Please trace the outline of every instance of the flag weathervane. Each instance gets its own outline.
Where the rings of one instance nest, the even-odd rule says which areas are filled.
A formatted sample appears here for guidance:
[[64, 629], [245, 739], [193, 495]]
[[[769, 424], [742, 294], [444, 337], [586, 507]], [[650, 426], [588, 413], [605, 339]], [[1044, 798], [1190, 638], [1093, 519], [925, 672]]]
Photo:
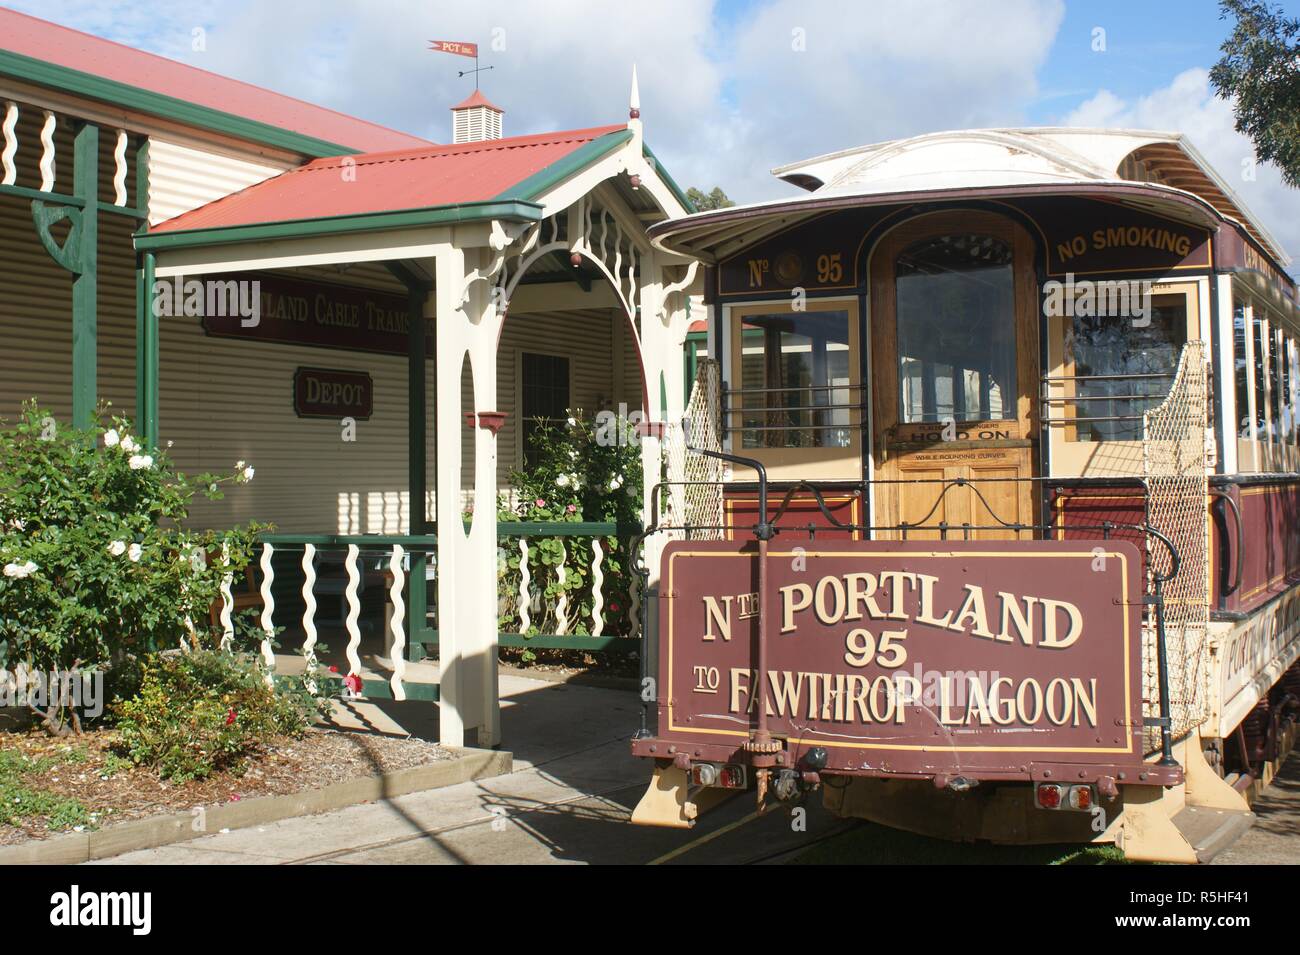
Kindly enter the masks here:
[[449, 53], [473, 58], [476, 66], [471, 70], [458, 71], [458, 78], [473, 73], [475, 80], [475, 89], [479, 89], [479, 73], [494, 68], [494, 66], [480, 67], [478, 60], [478, 44], [458, 41], [432, 40], [429, 49], [433, 51]]

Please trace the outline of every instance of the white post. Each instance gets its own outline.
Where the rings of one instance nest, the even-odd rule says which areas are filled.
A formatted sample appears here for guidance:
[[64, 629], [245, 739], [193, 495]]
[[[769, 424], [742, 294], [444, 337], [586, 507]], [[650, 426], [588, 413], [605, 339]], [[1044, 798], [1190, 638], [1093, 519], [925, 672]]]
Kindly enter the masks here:
[[437, 392], [435, 398], [436, 440], [437, 444], [435, 484], [438, 556], [436, 581], [439, 661], [439, 711], [440, 743], [449, 746], [463, 747], [465, 738], [463, 657], [467, 646], [464, 618], [468, 617], [472, 601], [463, 602], [461, 575], [467, 569], [461, 560], [463, 539], [460, 495], [462, 413], [460, 390], [462, 361], [466, 345], [462, 319], [458, 310], [464, 271], [463, 253], [448, 242], [441, 247], [432, 265], [435, 275]]
[[496, 347], [501, 318], [487, 282], [466, 283], [476, 266], [485, 265], [486, 249], [459, 247], [454, 239], [441, 246], [435, 258], [438, 374], [436, 402], [437, 438], [437, 528], [439, 553], [437, 585], [440, 676], [440, 742], [450, 746], [463, 746], [467, 729], [477, 729], [478, 746], [488, 747], [500, 742], [497, 666], [496, 435], [484, 427], [475, 427], [474, 511], [470, 534], [463, 532], [460, 491], [462, 460], [460, 440], [465, 424], [460, 393], [463, 360], [469, 354], [475, 413], [496, 411]]
[[[501, 742], [499, 722], [497, 532], [497, 435], [479, 419], [475, 435], [474, 515], [467, 556], [474, 573], [474, 655], [467, 674], [474, 681], [479, 747], [491, 747]], [[498, 411], [497, 378], [497, 347], [502, 318], [488, 282], [474, 282], [469, 288], [468, 300], [462, 308], [472, 336], [471, 355], [476, 413]], [[484, 270], [489, 266], [490, 250], [478, 248], [466, 252], [467, 267]]]

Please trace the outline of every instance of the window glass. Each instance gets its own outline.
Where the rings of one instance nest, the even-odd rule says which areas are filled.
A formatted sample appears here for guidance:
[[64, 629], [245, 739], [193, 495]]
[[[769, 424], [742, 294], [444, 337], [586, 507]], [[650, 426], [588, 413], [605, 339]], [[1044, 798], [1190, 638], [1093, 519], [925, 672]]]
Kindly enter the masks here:
[[1280, 328], [1273, 333], [1271, 393], [1272, 427], [1270, 437], [1273, 442], [1280, 442], [1284, 440], [1289, 418], [1286, 398], [1289, 388], [1289, 375], [1286, 370], [1285, 353], [1285, 338]]
[[1011, 247], [988, 235], [944, 235], [918, 242], [900, 254], [895, 264], [900, 421], [904, 423], [1002, 420], [1016, 417], [1016, 354], [1014, 286]]
[[1141, 440], [1144, 412], [1156, 406], [1168, 394], [1186, 338], [1186, 297], [1182, 295], [1153, 296], [1149, 320], [1144, 325], [1130, 316], [1073, 316], [1070, 340], [1070, 353], [1076, 385], [1075, 415], [1077, 440]]
[[1245, 303], [1234, 303], [1233, 311], [1235, 384], [1237, 431], [1240, 437], [1248, 439], [1251, 435], [1251, 422], [1249, 406], [1250, 390], [1250, 377], [1247, 350], [1247, 316]]
[[856, 392], [852, 389], [849, 314], [847, 310], [788, 312], [744, 316], [741, 329], [741, 356], [743, 444], [744, 448], [849, 447], [851, 438], [850, 413]]
[[1267, 439], [1267, 333], [1263, 309], [1252, 308], [1252, 344], [1254, 349], [1253, 364], [1253, 387], [1255, 404], [1256, 426], [1256, 437], [1261, 440]]
[[570, 365], [567, 357], [524, 352], [521, 359], [522, 385], [522, 433], [525, 464], [532, 467], [536, 462], [539, 449], [539, 432], [545, 424], [556, 428], [566, 421], [568, 415], [570, 384]]

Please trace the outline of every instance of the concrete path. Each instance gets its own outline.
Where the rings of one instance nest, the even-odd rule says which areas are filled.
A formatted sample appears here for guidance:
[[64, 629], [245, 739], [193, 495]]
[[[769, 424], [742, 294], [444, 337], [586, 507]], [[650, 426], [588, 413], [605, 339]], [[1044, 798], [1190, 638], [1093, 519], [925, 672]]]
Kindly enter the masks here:
[[[512, 774], [259, 827], [211, 835], [190, 842], [118, 856], [102, 864], [164, 864], [583, 863], [699, 863], [778, 861], [845, 827], [822, 811], [818, 794], [809, 799], [806, 816], [779, 809], [754, 819], [752, 797], [740, 796], [711, 813], [692, 831], [632, 827], [627, 821], [649, 778], [649, 765], [630, 756], [628, 741], [638, 722], [638, 699], [633, 692], [535, 680], [502, 674], [502, 733], [516, 760]], [[434, 705], [383, 703], [381, 716], [363, 709], [353, 717], [386, 729], [394, 719], [419, 736], [437, 739]]]
[[1254, 825], [1233, 845], [1214, 858], [1214, 864], [1300, 864], [1300, 750], [1291, 754], [1269, 786], [1251, 806], [1257, 817]]

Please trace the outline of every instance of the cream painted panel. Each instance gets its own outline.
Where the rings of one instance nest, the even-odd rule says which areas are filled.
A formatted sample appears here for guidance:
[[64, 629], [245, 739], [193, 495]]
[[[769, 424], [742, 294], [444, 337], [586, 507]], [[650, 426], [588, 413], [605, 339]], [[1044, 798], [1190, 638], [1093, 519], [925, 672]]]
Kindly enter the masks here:
[[220, 152], [195, 148], [155, 137], [150, 140], [150, 225], [156, 224], [272, 177], [293, 166], [288, 163], [277, 163], [239, 158]]

